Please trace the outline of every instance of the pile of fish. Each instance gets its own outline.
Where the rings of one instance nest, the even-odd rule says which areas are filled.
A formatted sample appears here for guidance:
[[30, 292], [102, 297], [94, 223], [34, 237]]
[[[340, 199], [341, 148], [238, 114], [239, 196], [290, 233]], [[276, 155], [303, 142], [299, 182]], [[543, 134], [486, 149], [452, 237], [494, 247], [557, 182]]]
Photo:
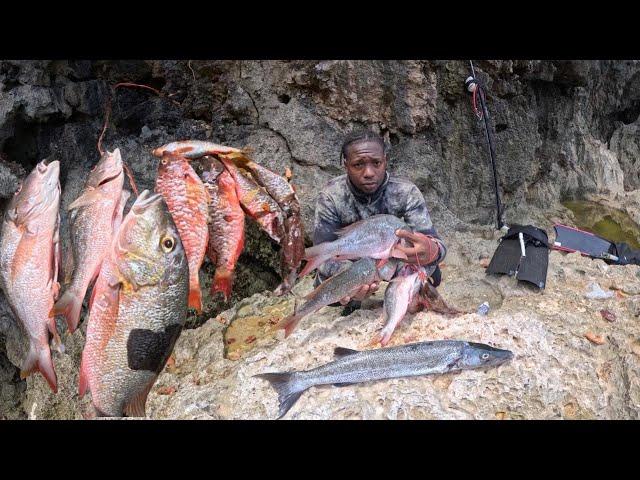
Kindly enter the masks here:
[[[216, 266], [211, 292], [222, 292], [226, 301], [231, 293], [235, 266], [244, 246], [244, 213], [251, 218], [276, 242], [282, 246], [282, 268], [284, 281], [276, 290], [276, 294], [281, 295], [289, 292], [297, 279], [297, 272], [304, 254], [304, 239], [299, 200], [287, 179], [252, 161], [243, 150], [202, 141], [182, 141], [168, 144], [154, 150], [153, 154], [161, 158], [157, 177], [155, 190], [163, 195], [177, 226], [185, 246], [190, 272], [189, 306], [201, 312], [201, 294], [198, 277], [200, 267], [206, 254]], [[203, 172], [200, 179], [190, 162], [198, 162]]]
[[[21, 371], [22, 379], [38, 370], [57, 393], [57, 380], [50, 349], [50, 335], [57, 350], [64, 350], [55, 322], [56, 315], [64, 316], [70, 333], [77, 329], [85, 296], [92, 284], [86, 338], [80, 369], [79, 394], [90, 391], [97, 416], [144, 416], [147, 395], [165, 365], [186, 320], [188, 306], [202, 311], [198, 273], [206, 253], [216, 264], [213, 290], [230, 297], [234, 267], [244, 245], [244, 212], [256, 220], [271, 237], [282, 245], [285, 279], [278, 293], [287, 293], [294, 284], [304, 251], [299, 202], [288, 181], [250, 160], [243, 151], [206, 142], [189, 141], [171, 143], [153, 151], [160, 158], [155, 193], [143, 190], [125, 215], [125, 206], [131, 194], [124, 187], [124, 167], [120, 151], [105, 152], [88, 176], [81, 194], [68, 207], [71, 243], [63, 249], [59, 242], [60, 204], [59, 162], [40, 162], [28, 176], [9, 203], [3, 217], [0, 244], [0, 285], [29, 346]], [[199, 161], [204, 165], [203, 182], [189, 163]], [[58, 272], [64, 262], [65, 277], [61, 296]]]
[[448, 315], [455, 315], [463, 313], [447, 306], [428, 279], [436, 267], [423, 267], [405, 263], [407, 256], [396, 248], [400, 241], [395, 232], [400, 229], [411, 230], [405, 222], [395, 216], [386, 214], [378, 214], [354, 223], [337, 232], [338, 238], [333, 241], [322, 243], [306, 249], [304, 258], [308, 261], [300, 274], [301, 277], [329, 260], [358, 260], [320, 284], [305, 298], [306, 302], [295, 309], [294, 314], [283, 319], [277, 326], [285, 329], [285, 336], [289, 336], [301, 319], [325, 306], [335, 303], [346, 297], [350, 297], [362, 287], [382, 280], [389, 281], [384, 297], [383, 311], [385, 326], [372, 342], [387, 345], [395, 329], [407, 312], [412, 313], [427, 309]]

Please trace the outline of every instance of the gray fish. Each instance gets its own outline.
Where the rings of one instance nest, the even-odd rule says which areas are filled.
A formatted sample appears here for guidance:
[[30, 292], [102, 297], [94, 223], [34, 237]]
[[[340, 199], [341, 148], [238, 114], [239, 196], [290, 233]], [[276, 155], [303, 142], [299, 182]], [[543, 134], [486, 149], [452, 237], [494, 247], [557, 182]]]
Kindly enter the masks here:
[[305, 390], [313, 386], [331, 384], [340, 386], [391, 378], [447, 373], [461, 370], [492, 367], [497, 366], [513, 358], [512, 351], [499, 349], [484, 344], [454, 340], [442, 340], [416, 343], [393, 347], [372, 350], [360, 351], [339, 347], [335, 349], [336, 360], [311, 370], [304, 371], [260, 374], [255, 376], [267, 380], [279, 395], [279, 418], [285, 415]]
[[285, 318], [278, 324], [278, 328], [285, 328], [285, 337], [289, 336], [299, 321], [304, 317], [318, 310], [323, 307], [336, 302], [343, 298], [352, 294], [363, 285], [370, 284], [379, 279], [375, 261], [369, 258], [362, 258], [354, 263], [346, 269], [321, 283], [318, 287], [305, 297], [307, 301], [300, 308], [296, 308], [295, 314], [289, 317]]
[[306, 249], [305, 256], [307, 263], [298, 276], [302, 277], [328, 260], [333, 258], [340, 259], [355, 259], [365, 257], [377, 259], [383, 259], [391, 257], [406, 259], [406, 255], [393, 249], [400, 239], [394, 234], [397, 229], [411, 230], [404, 221], [393, 215], [379, 214], [356, 222], [336, 232], [339, 238], [330, 242], [325, 242]]

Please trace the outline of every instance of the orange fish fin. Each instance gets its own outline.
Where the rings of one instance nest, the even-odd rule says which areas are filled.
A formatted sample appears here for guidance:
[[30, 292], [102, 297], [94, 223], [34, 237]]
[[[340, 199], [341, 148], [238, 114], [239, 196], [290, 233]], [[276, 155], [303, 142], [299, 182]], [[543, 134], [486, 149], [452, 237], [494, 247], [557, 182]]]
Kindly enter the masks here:
[[295, 328], [299, 322], [302, 317], [294, 314], [284, 318], [276, 325], [276, 329], [285, 329], [285, 338], [289, 336]]
[[201, 290], [199, 284], [194, 285], [196, 286], [190, 286], [189, 294], [188, 299], [188, 304], [189, 308], [192, 308], [196, 310], [198, 314], [202, 313], [202, 297]]
[[304, 268], [300, 272], [298, 275], [298, 278], [301, 278], [323, 264], [323, 263], [332, 257], [317, 256], [317, 257], [308, 258]]
[[231, 295], [233, 280], [233, 271], [228, 270], [225, 268], [217, 268], [214, 275], [214, 279], [211, 287], [211, 291], [212, 295], [218, 292], [222, 292], [224, 296], [226, 303]]
[[92, 204], [101, 199], [103, 196], [100, 190], [95, 189], [91, 189], [84, 192], [74, 201], [68, 206], [67, 210], [69, 211], [85, 206]]
[[82, 305], [82, 299], [80, 299], [76, 293], [71, 290], [66, 290], [60, 298], [54, 305], [52, 310], [53, 316], [58, 315], [64, 315], [70, 333], [73, 333], [76, 329], [78, 325], [80, 317]]
[[39, 371], [46, 380], [53, 392], [57, 394], [57, 378], [54, 369], [51, 357], [51, 353], [49, 348], [38, 348], [38, 346], [31, 344], [29, 352], [21, 368], [20, 375], [21, 379], [26, 378], [34, 372]]
[[124, 413], [127, 417], [146, 417], [145, 409], [146, 401], [149, 393], [155, 381], [155, 377], [149, 384], [137, 393], [130, 401], [126, 403], [123, 409]]

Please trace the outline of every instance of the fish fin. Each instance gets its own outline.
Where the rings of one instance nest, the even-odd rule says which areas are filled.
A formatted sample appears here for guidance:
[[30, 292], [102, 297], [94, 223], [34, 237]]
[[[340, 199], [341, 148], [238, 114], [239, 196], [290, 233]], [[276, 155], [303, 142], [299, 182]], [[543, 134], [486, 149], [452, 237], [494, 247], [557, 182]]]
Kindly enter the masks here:
[[289, 336], [295, 328], [299, 322], [302, 317], [298, 316], [294, 314], [284, 318], [276, 325], [276, 329], [280, 329], [285, 328], [285, 338]]
[[211, 293], [212, 295], [218, 292], [222, 292], [224, 296], [226, 303], [231, 295], [232, 286], [233, 282], [233, 271], [230, 271], [225, 268], [217, 268], [214, 275], [214, 279], [211, 288]]
[[341, 347], [336, 347], [334, 350], [334, 357], [339, 358], [343, 358], [343, 357], [359, 353], [359, 351], [357, 350]]
[[254, 377], [260, 378], [269, 381], [270, 384], [278, 394], [279, 404], [279, 410], [278, 419], [283, 417], [299, 398], [306, 389], [298, 391], [293, 389], [291, 378], [293, 374], [292, 372], [283, 372], [281, 373], [268, 373], [255, 375]]
[[123, 409], [124, 414], [128, 417], [146, 417], [145, 407], [147, 398], [150, 391], [155, 381], [155, 377], [149, 384], [137, 393], [130, 401], [126, 403]]
[[81, 207], [89, 205], [99, 200], [103, 196], [99, 189], [92, 189], [84, 192], [74, 201], [68, 206], [67, 210], [69, 211], [74, 210]]
[[189, 308], [192, 308], [196, 310], [198, 314], [202, 313], [202, 297], [201, 290], [199, 284], [190, 287], [188, 299], [188, 304]]
[[395, 258], [406, 260], [408, 260], [408, 258], [406, 254], [395, 247], [393, 247], [390, 252], [390, 257]]
[[315, 269], [320, 266], [326, 261], [332, 257], [320, 256], [308, 258], [304, 268], [301, 271], [298, 276], [299, 279], [303, 277]]
[[20, 379], [25, 379], [35, 371], [39, 371], [46, 380], [53, 392], [57, 394], [57, 379], [53, 364], [51, 357], [51, 353], [49, 348], [44, 348], [40, 349], [32, 344], [28, 354], [21, 368], [20, 375]]
[[68, 288], [54, 305], [48, 316], [53, 317], [57, 315], [63, 315], [67, 323], [68, 329], [70, 333], [73, 333], [76, 329], [78, 325], [80, 317], [82, 305], [82, 299], [73, 291]]

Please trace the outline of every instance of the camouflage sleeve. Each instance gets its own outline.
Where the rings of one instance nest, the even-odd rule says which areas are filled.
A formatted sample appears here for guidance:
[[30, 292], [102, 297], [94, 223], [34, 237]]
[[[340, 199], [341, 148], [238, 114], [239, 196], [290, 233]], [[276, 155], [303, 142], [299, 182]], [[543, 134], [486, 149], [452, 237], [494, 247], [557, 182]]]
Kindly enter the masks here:
[[439, 263], [445, 258], [447, 250], [443, 242], [440, 238], [433, 224], [423, 196], [419, 189], [414, 185], [411, 189], [408, 196], [406, 210], [404, 216], [404, 220], [413, 230], [433, 237], [438, 243], [440, 251], [438, 259], [433, 264]]
[[[336, 231], [340, 229], [342, 225], [335, 206], [330, 197], [324, 193], [321, 193], [316, 203], [314, 223], [313, 242], [314, 245], [325, 242], [337, 239]], [[316, 275], [316, 285], [328, 278], [336, 274], [347, 264], [352, 262], [348, 260], [344, 261], [330, 260], [318, 268], [318, 275]]]

